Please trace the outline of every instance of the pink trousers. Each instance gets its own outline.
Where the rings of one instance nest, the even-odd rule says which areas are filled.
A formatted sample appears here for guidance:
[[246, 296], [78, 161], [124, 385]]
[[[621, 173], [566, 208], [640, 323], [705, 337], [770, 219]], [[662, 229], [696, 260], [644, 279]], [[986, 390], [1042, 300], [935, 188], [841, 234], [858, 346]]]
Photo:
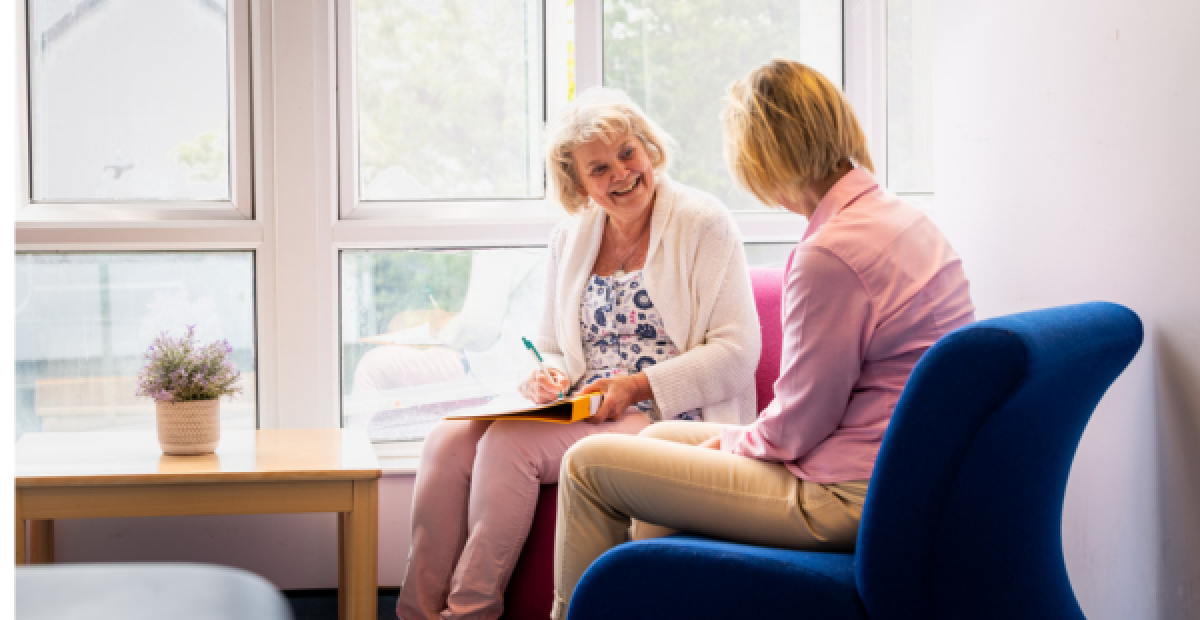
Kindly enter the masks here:
[[599, 424], [583, 422], [560, 424], [525, 421], [482, 422], [444, 420], [437, 424], [426, 440], [415, 484], [413, 503], [411, 547], [404, 584], [397, 603], [397, 617], [403, 620], [443, 618], [495, 619], [503, 613], [503, 594], [532, 524], [540, 484], [557, 483], [562, 457], [569, 447], [586, 436], [601, 433], [635, 435], [651, 423], [647, 415], [629, 411], [618, 420]]

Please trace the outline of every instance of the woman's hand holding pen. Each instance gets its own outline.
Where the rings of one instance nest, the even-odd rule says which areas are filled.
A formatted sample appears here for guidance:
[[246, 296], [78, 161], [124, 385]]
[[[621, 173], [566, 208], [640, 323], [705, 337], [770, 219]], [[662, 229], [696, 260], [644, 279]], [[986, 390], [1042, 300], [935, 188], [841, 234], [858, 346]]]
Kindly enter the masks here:
[[526, 398], [540, 404], [550, 403], [557, 399], [569, 389], [570, 385], [569, 380], [565, 374], [556, 368], [546, 367], [544, 372], [540, 369], [534, 370], [528, 378], [519, 385], [519, 392]]
[[631, 406], [643, 400], [654, 397], [647, 377], [641, 372], [633, 375], [603, 379], [598, 379], [581, 390], [580, 394], [597, 393], [604, 393], [604, 398], [596, 414], [586, 420], [591, 423], [598, 423], [619, 419], [624, 412]]

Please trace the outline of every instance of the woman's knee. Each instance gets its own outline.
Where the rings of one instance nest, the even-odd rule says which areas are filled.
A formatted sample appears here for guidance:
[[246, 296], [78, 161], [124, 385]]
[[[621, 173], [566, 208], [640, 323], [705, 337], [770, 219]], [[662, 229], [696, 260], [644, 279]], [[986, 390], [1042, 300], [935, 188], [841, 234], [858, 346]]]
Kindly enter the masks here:
[[[536, 466], [538, 461], [537, 455], [538, 451], [534, 444], [538, 441], [537, 430], [519, 422], [501, 422], [492, 425], [478, 442], [476, 461], [483, 467], [491, 469], [500, 468], [508, 468], [525, 469]], [[545, 424], [537, 421], [529, 424]]]
[[582, 439], [569, 448], [563, 458], [560, 476], [560, 481], [575, 480], [580, 480], [587, 469], [592, 466], [609, 462], [632, 437], [616, 434], [597, 434]]
[[456, 464], [469, 470], [475, 459], [478, 443], [487, 430], [489, 422], [483, 421], [453, 420], [440, 420], [434, 427], [425, 439], [422, 455], [423, 465], [444, 466]]
[[680, 443], [691, 443], [682, 438], [692, 435], [698, 429], [697, 422], [690, 421], [670, 420], [650, 425], [639, 433], [639, 437], [644, 437], [665, 440]]

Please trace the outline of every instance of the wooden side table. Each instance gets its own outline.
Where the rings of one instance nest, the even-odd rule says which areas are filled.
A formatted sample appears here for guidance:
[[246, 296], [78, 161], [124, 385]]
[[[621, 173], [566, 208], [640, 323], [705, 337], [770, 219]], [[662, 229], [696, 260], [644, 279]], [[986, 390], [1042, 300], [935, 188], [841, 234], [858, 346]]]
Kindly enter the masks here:
[[[161, 455], [154, 432], [27, 433], [17, 442], [15, 465], [16, 564], [53, 562], [53, 519], [74, 518], [328, 512], [338, 512], [339, 560], [339, 617], [345, 619], [375, 619], [377, 603], [378, 480], [383, 473], [363, 429], [292, 429], [224, 432], [216, 454], [189, 457]], [[29, 544], [26, 549], [26, 522], [29, 522]]]

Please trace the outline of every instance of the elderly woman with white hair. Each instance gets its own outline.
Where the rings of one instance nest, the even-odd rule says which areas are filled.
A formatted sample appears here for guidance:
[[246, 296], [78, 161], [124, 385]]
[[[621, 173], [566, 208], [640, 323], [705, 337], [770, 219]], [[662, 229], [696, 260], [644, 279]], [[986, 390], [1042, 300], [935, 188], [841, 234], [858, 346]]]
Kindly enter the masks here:
[[604, 393], [603, 404], [590, 420], [563, 425], [526, 421], [441, 421], [427, 438], [414, 492], [411, 552], [397, 610], [399, 618], [497, 618], [503, 611], [503, 593], [530, 528], [540, 484], [557, 483], [562, 456], [576, 441], [595, 434], [634, 435], [661, 420], [695, 420], [740, 425], [753, 421], [756, 409], [753, 375], [761, 349], [760, 332], [740, 236], [726, 208], [715, 197], [676, 182], [665, 175], [670, 158], [667, 135], [622, 92], [597, 88], [578, 97], [549, 131], [547, 165], [555, 197], [571, 216], [551, 234], [544, 311], [536, 344], [543, 353], [551, 376], [535, 371], [519, 387], [528, 398], [547, 403], [562, 393]]

